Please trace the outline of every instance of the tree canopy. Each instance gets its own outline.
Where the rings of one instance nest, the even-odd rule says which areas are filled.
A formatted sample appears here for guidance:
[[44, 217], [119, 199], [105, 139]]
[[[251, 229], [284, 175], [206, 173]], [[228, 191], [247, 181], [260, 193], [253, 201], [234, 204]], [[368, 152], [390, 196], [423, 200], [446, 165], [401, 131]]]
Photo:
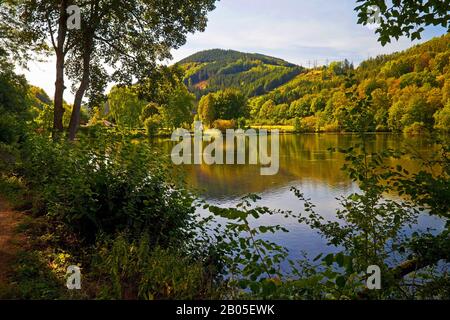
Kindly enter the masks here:
[[[106, 1], [96, 0], [78, 0], [76, 4], [80, 9], [81, 29], [68, 30], [66, 22], [68, 18], [67, 8], [73, 3], [67, 0], [53, 1], [7, 1], [5, 8], [12, 19], [2, 20], [0, 29], [13, 30], [22, 34], [32, 33], [36, 43], [47, 43], [53, 47], [57, 60], [57, 83], [55, 91], [55, 129], [62, 131], [62, 96], [64, 89], [64, 71], [74, 83], [75, 98], [69, 128], [69, 137], [73, 139], [79, 124], [81, 104], [85, 95], [96, 98], [102, 93], [107, 82], [112, 81], [121, 84], [130, 84], [135, 80], [143, 79], [156, 70], [157, 63], [170, 57], [170, 50], [184, 44], [188, 33], [204, 30], [207, 20], [206, 14], [214, 8], [215, 0], [129, 0], [125, 1], [113, 0]], [[25, 43], [24, 37], [20, 37], [21, 43]], [[107, 73], [107, 68], [113, 71]]]

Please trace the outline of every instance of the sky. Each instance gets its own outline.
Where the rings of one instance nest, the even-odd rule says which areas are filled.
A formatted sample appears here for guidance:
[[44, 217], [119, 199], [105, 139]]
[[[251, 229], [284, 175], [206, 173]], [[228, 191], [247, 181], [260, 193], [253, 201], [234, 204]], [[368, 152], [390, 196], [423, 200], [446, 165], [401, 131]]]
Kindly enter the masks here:
[[[355, 10], [356, 0], [222, 0], [217, 3], [216, 9], [208, 14], [208, 25], [203, 33], [189, 34], [185, 45], [178, 49], [172, 51], [173, 59], [165, 63], [173, 63], [198, 51], [215, 48], [230, 49], [246, 52], [259, 53], [281, 58], [287, 61], [308, 67], [315, 64], [322, 65], [332, 61], [347, 59], [357, 64], [369, 57], [403, 50], [410, 47], [414, 44], [423, 42], [435, 37], [446, 33], [446, 29], [435, 27], [426, 28], [421, 40], [412, 42], [404, 37], [384, 47], [378, 42], [373, 29], [358, 24]], [[23, 71], [31, 84], [44, 88], [49, 95], [53, 96], [55, 77], [54, 59], [50, 58], [48, 62], [29, 62], [29, 70]], [[73, 95], [68, 88], [65, 92], [65, 99], [71, 103]]]

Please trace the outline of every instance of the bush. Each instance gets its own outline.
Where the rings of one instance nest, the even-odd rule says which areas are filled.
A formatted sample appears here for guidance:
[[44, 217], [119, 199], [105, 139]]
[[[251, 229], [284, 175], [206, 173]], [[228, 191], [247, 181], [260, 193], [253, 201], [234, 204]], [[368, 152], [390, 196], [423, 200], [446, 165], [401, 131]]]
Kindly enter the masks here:
[[193, 199], [184, 189], [175, 188], [169, 177], [164, 161], [158, 154], [157, 150], [152, 150], [144, 143], [132, 143], [128, 140], [108, 133], [109, 139], [96, 138], [95, 145], [87, 141], [81, 141], [79, 145], [65, 142], [52, 142], [45, 138], [35, 137], [27, 142], [23, 154], [25, 165], [22, 172], [28, 182], [30, 189], [35, 191], [36, 202], [42, 204], [40, 209], [52, 218], [62, 222], [79, 235], [84, 241], [93, 242], [99, 233], [114, 234], [118, 232], [126, 231], [132, 236], [148, 232], [153, 244], [166, 245], [173, 241], [182, 244], [192, 237], [195, 226], [195, 209], [192, 205]]
[[224, 132], [228, 129], [235, 129], [237, 128], [237, 124], [235, 120], [224, 120], [218, 119], [220, 120], [215, 120], [212, 125], [213, 128], [221, 131]]
[[146, 135], [150, 137], [158, 134], [158, 131], [161, 125], [161, 120], [159, 116], [155, 116], [155, 115], [146, 119], [144, 123], [145, 128], [146, 132]]
[[294, 120], [294, 131], [295, 133], [299, 133], [303, 131], [303, 129], [299, 118], [297, 116]]
[[306, 117], [301, 120], [301, 125], [305, 133], [306, 132], [315, 132], [317, 129], [317, 117], [315, 116], [308, 116], [310, 117]]
[[337, 122], [335, 122], [333, 123], [326, 124], [322, 127], [322, 131], [327, 132], [338, 132], [340, 131], [339, 126]]
[[414, 122], [414, 123], [404, 128], [403, 132], [408, 135], [419, 135], [424, 134], [428, 132], [428, 130], [424, 123], [422, 122]]
[[129, 242], [124, 236], [120, 235], [116, 238], [99, 243], [96, 256], [94, 260], [94, 273], [97, 279], [107, 279], [108, 281], [102, 282], [100, 298], [128, 299], [135, 298], [151, 300], [156, 299], [210, 299], [214, 297], [212, 269], [198, 258], [196, 262], [190, 256], [175, 249], [163, 249], [159, 247], [152, 249], [147, 235], [142, 236], [138, 241]]
[[246, 129], [247, 125], [247, 122], [245, 118], [244, 117], [240, 117], [237, 121], [238, 128], [241, 129]]

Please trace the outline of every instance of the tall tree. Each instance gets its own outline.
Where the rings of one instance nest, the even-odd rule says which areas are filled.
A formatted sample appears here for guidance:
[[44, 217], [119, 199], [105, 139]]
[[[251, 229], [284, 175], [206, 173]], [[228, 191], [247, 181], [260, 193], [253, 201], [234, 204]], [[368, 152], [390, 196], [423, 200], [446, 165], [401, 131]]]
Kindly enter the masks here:
[[8, 16], [2, 16], [0, 25], [15, 37], [9, 42], [18, 48], [22, 48], [22, 52], [29, 58], [29, 55], [26, 49], [33, 49], [33, 55], [40, 53], [48, 53], [50, 46], [53, 50], [56, 58], [56, 77], [54, 99], [54, 107], [53, 134], [63, 131], [63, 116], [64, 112], [63, 101], [63, 96], [65, 88], [64, 81], [65, 55], [73, 48], [73, 41], [70, 42], [68, 36], [67, 20], [68, 16], [67, 9], [74, 1], [69, 0], [47, 1], [23, 0], [10, 0], [2, 4], [2, 11], [6, 12]]
[[205, 29], [207, 20], [205, 15], [214, 8], [215, 0], [150, 0], [134, 1], [112, 0], [106, 1], [86, 0], [80, 2], [82, 22], [81, 29], [75, 32], [77, 46], [71, 52], [67, 62], [69, 66], [69, 77], [78, 80], [79, 85], [76, 90], [71, 120], [69, 126], [69, 138], [74, 139], [79, 123], [80, 111], [82, 100], [89, 87], [93, 72], [106, 74], [105, 67], [109, 66], [115, 71], [109, 76], [111, 80], [120, 83], [131, 84], [133, 80], [142, 80], [158, 69], [157, 62], [171, 57], [170, 50], [185, 44], [187, 33]]
[[211, 125], [216, 118], [217, 120], [217, 113], [215, 109], [216, 102], [215, 99], [214, 94], [210, 93], [210, 94], [203, 96], [200, 100], [198, 106], [198, 113], [199, 117], [207, 126], [211, 126]]
[[193, 119], [193, 112], [194, 106], [195, 96], [188, 91], [184, 84], [180, 84], [168, 93], [167, 104], [161, 104], [161, 112], [164, 118], [166, 125], [171, 128], [180, 128], [184, 124], [191, 124]]
[[[6, 24], [13, 29], [19, 29], [23, 32], [31, 31], [35, 38], [51, 44], [56, 56], [55, 114], [54, 119], [55, 131], [62, 131], [62, 100], [64, 88], [64, 71], [75, 84], [75, 96], [69, 129], [69, 138], [74, 140], [79, 124], [81, 105], [86, 92], [91, 98], [99, 95], [109, 80], [122, 84], [130, 84], [134, 81], [143, 79], [156, 70], [157, 63], [171, 57], [170, 50], [179, 47], [185, 43], [187, 33], [204, 30], [207, 22], [207, 13], [214, 9], [215, 0], [63, 0], [56, 1], [12, 0], [5, 3], [14, 21], [21, 21], [15, 26], [9, 21], [1, 21], [0, 25]], [[75, 4], [80, 8], [81, 28], [69, 30], [67, 26], [68, 7]], [[110, 75], [106, 70], [113, 70]]]

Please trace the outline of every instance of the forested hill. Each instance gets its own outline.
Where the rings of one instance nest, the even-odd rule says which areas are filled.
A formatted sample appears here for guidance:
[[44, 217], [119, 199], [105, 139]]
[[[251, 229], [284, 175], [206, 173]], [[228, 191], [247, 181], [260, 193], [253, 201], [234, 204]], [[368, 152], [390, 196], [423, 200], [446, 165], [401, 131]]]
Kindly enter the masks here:
[[207, 93], [214, 92], [228, 88], [239, 88], [247, 97], [257, 96], [268, 92], [291, 80], [302, 72], [304, 68], [280, 59], [260, 54], [244, 53], [231, 50], [213, 49], [196, 53], [178, 62], [179, 65], [186, 71], [185, 78], [185, 82], [191, 92], [193, 92], [199, 98]]
[[250, 99], [252, 118], [259, 123], [276, 124], [290, 124], [301, 121], [302, 131], [354, 131], [354, 124], [349, 120], [351, 114], [365, 112], [373, 118], [368, 130], [391, 131], [420, 131], [433, 128], [449, 130], [450, 126], [450, 33], [401, 52], [375, 57], [362, 62], [355, 70], [352, 65], [345, 61], [332, 63], [328, 66], [317, 68], [301, 74], [283, 85], [263, 95]]

